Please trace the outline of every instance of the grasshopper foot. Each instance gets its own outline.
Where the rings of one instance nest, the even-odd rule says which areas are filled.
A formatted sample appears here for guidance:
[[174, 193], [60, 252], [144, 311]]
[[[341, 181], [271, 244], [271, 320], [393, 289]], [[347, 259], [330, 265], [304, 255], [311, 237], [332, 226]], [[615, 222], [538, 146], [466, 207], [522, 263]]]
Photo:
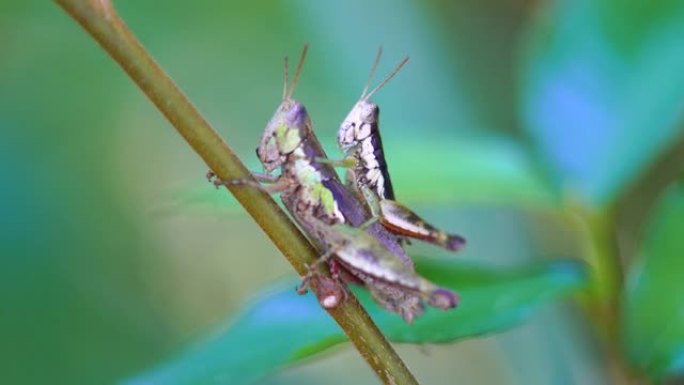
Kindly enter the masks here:
[[305, 266], [308, 271], [307, 274], [302, 277], [302, 280], [296, 289], [297, 294], [302, 295], [306, 294], [313, 278], [315, 273], [316, 275], [317, 273], [314, 268], [313, 270], [307, 263]]
[[208, 182], [212, 183], [217, 189], [221, 186], [226, 186], [234, 184], [236, 184], [231, 182], [233, 181], [224, 181], [220, 179], [216, 173], [211, 170], [209, 170], [206, 174], [206, 178]]
[[206, 178], [210, 183], [214, 183], [214, 179], [218, 176], [211, 170], [209, 170], [206, 174]]

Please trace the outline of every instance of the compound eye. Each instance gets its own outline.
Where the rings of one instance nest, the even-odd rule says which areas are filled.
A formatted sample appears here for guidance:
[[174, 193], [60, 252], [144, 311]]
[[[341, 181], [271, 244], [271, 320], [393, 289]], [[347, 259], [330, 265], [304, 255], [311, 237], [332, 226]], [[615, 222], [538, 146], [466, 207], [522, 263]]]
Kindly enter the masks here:
[[258, 145], [256, 152], [257, 156], [263, 165], [268, 168], [271, 164], [275, 164], [274, 167], [278, 167], [280, 165], [278, 163], [281, 157], [281, 154], [278, 148], [276, 143], [275, 138], [271, 137], [267, 141], [263, 142], [259, 147]]
[[355, 132], [355, 128], [356, 126], [354, 122], [345, 121], [342, 126], [338, 134], [338, 141], [341, 145], [344, 144], [348, 144], [354, 140]]
[[378, 113], [378, 109], [377, 105], [373, 104], [365, 104], [361, 110], [360, 115], [362, 121], [367, 122], [371, 122], [375, 120]]

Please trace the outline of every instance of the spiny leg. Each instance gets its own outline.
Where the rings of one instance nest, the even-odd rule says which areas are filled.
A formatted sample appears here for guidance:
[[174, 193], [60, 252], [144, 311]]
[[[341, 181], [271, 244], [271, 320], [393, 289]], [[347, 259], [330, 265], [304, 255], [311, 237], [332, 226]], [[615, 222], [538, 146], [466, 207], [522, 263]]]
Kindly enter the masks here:
[[251, 172], [252, 177], [256, 179], [258, 181], [262, 183], [276, 183], [282, 177], [273, 175], [261, 173], [253, 172]]
[[[253, 178], [260, 182], [265, 183], [273, 183], [277, 182], [280, 177], [278, 176], [267, 174], [255, 172], [250, 172]], [[219, 179], [217, 175], [213, 170], [208, 170], [206, 175], [207, 180], [212, 183], [215, 183], [215, 179]]]
[[317, 276], [321, 274], [318, 270], [318, 268], [321, 264], [325, 262], [337, 252], [338, 248], [328, 250], [322, 255], [311, 265], [305, 264], [306, 270], [307, 268], [307, 273], [302, 277], [302, 281], [297, 288], [297, 293], [301, 295], [306, 293], [312, 279]]
[[302, 295], [306, 294], [310, 285], [310, 281], [312, 280], [315, 275], [320, 274], [317, 270], [313, 269], [307, 264], [305, 264], [305, 268], [307, 269], [307, 273], [303, 276], [301, 282], [296, 288], [297, 294]]
[[[223, 186], [229, 187], [230, 186], [245, 185], [262, 191], [270, 195], [284, 191], [291, 186], [291, 181], [286, 178], [267, 175], [263, 174], [253, 173], [252, 175], [257, 180], [243, 179], [222, 180], [217, 178], [210, 179], [216, 188]], [[272, 184], [263, 184], [259, 182], [268, 183]]]
[[371, 212], [372, 218], [377, 220], [388, 229], [396, 234], [402, 236], [403, 240], [409, 244], [408, 237], [422, 240], [444, 248], [450, 251], [458, 251], [464, 246], [466, 242], [464, 238], [458, 235], [448, 233], [428, 223], [409, 208], [391, 199], [382, 199], [371, 189], [367, 186], [360, 184], [359, 189], [363, 196], [367, 206]]
[[374, 216], [373, 216], [358, 226], [359, 229], [364, 230], [373, 225], [374, 223], [378, 222], [378, 218]]
[[330, 159], [322, 157], [314, 157], [313, 160], [314, 162], [322, 164], [328, 164], [335, 167], [339, 167], [347, 169], [352, 169], [356, 167], [358, 163], [358, 159], [355, 157], [350, 155], [342, 159]]

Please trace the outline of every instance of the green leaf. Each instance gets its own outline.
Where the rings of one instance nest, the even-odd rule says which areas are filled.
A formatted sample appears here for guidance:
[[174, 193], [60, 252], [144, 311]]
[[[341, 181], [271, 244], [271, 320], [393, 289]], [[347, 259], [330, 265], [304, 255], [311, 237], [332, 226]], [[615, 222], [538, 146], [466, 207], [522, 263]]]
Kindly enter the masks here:
[[[125, 383], [130, 385], [141, 384], [204, 384], [220, 382], [234, 384], [247, 383], [289, 364], [293, 364], [347, 340], [339, 328], [317, 303], [313, 295], [298, 297], [293, 289], [297, 283], [293, 283], [264, 295], [235, 319], [225, 331], [155, 369]], [[580, 264], [569, 261], [557, 261], [510, 271], [479, 267], [451, 261], [423, 261], [418, 268], [427, 277], [458, 291], [462, 301], [457, 309], [446, 312], [430, 309], [412, 325], [407, 325], [396, 315], [385, 312], [372, 302], [366, 291], [356, 290], [361, 301], [386, 335], [393, 341], [420, 343], [445, 343], [460, 339], [499, 331], [515, 326], [526, 320], [541, 303], [579, 289], [585, 282], [586, 277]]]
[[651, 221], [646, 239], [640, 253], [640, 258], [630, 270], [622, 315], [624, 320], [623, 339], [627, 354], [632, 363], [653, 378], [658, 379], [674, 374], [684, 374], [684, 292], [682, 288], [682, 277], [684, 277], [684, 238], [681, 233], [684, 226], [684, 186], [680, 185], [671, 190], [661, 202], [659, 207]]
[[567, 190], [593, 205], [610, 204], [625, 186], [635, 179], [681, 131], [682, 113], [681, 103], [684, 97], [684, 52], [681, 37], [684, 32], [684, 3], [680, 1], [660, 1], [575, 0], [556, 2], [548, 12], [542, 14], [537, 25], [529, 35], [529, 55], [524, 69], [521, 113], [526, 127], [541, 155], [548, 163], [554, 183], [558, 189]]
[[439, 204], [459, 202], [486, 204], [547, 205], [555, 203], [555, 199], [540, 173], [521, 145], [517, 142], [502, 137], [453, 140], [423, 140], [420, 146], [393, 145], [390, 141], [386, 146], [387, 158], [393, 183], [400, 201], [409, 204]]

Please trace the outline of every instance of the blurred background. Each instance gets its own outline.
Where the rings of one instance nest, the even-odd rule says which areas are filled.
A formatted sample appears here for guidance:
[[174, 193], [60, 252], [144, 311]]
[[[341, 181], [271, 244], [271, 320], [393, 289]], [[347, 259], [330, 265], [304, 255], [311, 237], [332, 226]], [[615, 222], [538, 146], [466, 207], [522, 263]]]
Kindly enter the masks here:
[[[128, 26], [250, 168], [260, 170], [254, 151], [262, 130], [281, 99], [283, 56], [297, 57], [305, 41], [312, 47], [294, 97], [308, 106], [316, 132], [332, 158], [339, 155], [335, 142], [336, 129], [361, 92], [379, 45], [385, 47], [376, 82], [408, 54], [411, 62], [373, 99], [380, 104], [384, 145], [398, 199], [440, 226], [465, 235], [469, 245], [459, 257], [504, 267], [560, 255], [585, 259], [597, 269], [597, 295], [619, 300], [622, 270], [636, 292], [649, 264], [631, 261], [667, 243], [666, 256], [676, 258], [681, 252], [675, 230], [670, 238], [655, 240], [644, 253], [636, 242], [650, 233], [637, 223], [652, 217], [650, 206], [681, 168], [677, 156], [684, 100], [684, 4], [679, 1], [558, 0], [364, 1], [187, 1], [119, 0], [114, 3]], [[225, 191], [216, 191], [205, 179], [206, 166], [106, 53], [61, 8], [50, 2], [0, 0], [0, 381], [4, 384], [111, 384], [159, 363], [217, 328], [264, 287], [293, 272], [268, 239]], [[501, 334], [435, 347], [399, 346], [400, 353], [423, 384], [586, 384], [623, 383], [622, 356], [609, 353], [583, 309], [568, 301], [546, 307], [526, 325]], [[676, 285], [684, 263], [671, 258], [656, 267], [671, 271], [671, 279], [622, 308], [621, 314], [653, 314], [654, 319], [627, 321], [626, 359], [635, 369], [648, 359], [638, 341], [671, 341], [668, 367], [657, 373], [682, 371], [681, 287]], [[272, 374], [259, 384], [377, 383], [356, 352], [346, 345], [317, 360]], [[603, 219], [617, 212], [628, 236], [625, 247], [604, 258]], [[435, 248], [415, 244], [413, 252], [440, 258], [454, 258]], [[682, 225], [676, 219], [653, 219], [670, 230]], [[642, 307], [658, 297], [656, 308]], [[667, 337], [650, 334], [666, 328]], [[667, 202], [678, 202], [679, 190]]]

